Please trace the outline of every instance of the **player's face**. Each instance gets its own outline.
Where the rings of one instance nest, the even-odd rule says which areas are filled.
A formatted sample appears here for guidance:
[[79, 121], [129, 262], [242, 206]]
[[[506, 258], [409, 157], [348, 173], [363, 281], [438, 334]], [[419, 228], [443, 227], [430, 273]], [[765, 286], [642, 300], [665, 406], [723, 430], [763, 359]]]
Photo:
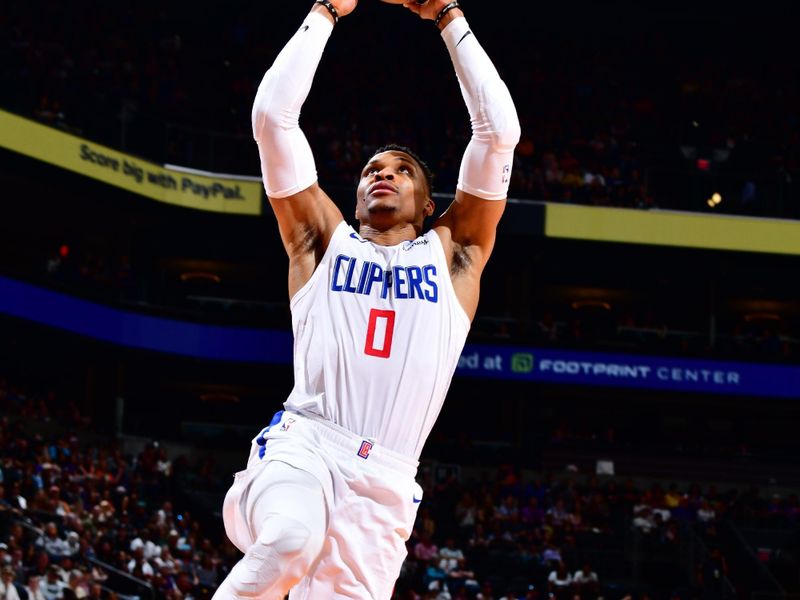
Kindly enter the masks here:
[[421, 230], [423, 219], [433, 213], [434, 205], [429, 196], [424, 172], [415, 160], [406, 153], [392, 150], [375, 155], [367, 164], [362, 171], [357, 193], [356, 218], [363, 224], [370, 224], [379, 228], [390, 227], [397, 224], [410, 223], [417, 224]]

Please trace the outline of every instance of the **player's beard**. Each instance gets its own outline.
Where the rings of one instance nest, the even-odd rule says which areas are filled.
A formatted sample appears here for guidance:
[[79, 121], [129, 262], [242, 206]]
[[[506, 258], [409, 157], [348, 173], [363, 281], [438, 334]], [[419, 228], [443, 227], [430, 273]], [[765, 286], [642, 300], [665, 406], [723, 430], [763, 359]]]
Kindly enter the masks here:
[[377, 197], [373, 196], [367, 198], [366, 206], [368, 214], [391, 214], [396, 213], [399, 209], [399, 196], [385, 196]]
[[392, 214], [398, 212], [398, 207], [395, 205], [391, 205], [376, 203], [369, 206], [367, 210], [369, 214]]

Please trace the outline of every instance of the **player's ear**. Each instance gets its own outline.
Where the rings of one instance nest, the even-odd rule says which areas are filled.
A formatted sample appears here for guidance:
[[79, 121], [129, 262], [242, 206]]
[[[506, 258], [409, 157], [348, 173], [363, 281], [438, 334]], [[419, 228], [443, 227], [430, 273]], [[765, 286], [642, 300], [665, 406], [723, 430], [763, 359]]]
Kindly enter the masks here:
[[434, 200], [429, 197], [426, 201], [424, 212], [425, 217], [429, 217], [433, 215], [435, 211], [436, 206]]

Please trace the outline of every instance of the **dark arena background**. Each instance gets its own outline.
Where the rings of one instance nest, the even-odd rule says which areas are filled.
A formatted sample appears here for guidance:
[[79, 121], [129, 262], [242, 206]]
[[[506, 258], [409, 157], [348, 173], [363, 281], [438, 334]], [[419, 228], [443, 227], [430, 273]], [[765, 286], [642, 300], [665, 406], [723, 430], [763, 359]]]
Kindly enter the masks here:
[[[423, 453], [419, 479], [426, 493], [394, 598], [776, 599], [800, 597], [800, 88], [794, 16], [769, 5], [671, 7], [666, 4], [493, 2], [462, 0], [467, 18], [511, 90], [523, 125], [508, 206], [482, 286], [481, 304], [440, 419]], [[222, 531], [221, 504], [232, 473], [242, 468], [249, 442], [281, 406], [292, 386], [290, 322], [286, 286], [287, 260], [260, 183], [257, 151], [250, 132], [250, 106], [262, 74], [299, 24], [312, 2], [64, 2], [6, 2], [0, 11], [0, 550], [3, 598], [29, 598], [208, 599], [239, 556]], [[357, 174], [376, 147], [390, 141], [412, 146], [432, 165], [440, 210], [451, 196], [470, 126], [449, 58], [434, 28], [400, 8], [366, 0], [335, 29], [300, 121], [315, 153], [321, 184], [350, 217]]]

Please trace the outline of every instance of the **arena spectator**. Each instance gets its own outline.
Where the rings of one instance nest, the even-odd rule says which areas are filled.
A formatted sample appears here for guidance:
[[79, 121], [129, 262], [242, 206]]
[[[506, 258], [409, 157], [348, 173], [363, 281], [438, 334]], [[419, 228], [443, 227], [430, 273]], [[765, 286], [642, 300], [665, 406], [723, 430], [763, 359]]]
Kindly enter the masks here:
[[553, 506], [546, 511], [546, 516], [548, 516], [555, 527], [561, 526], [565, 523], [572, 520], [573, 515], [567, 509], [563, 499], [559, 498]]
[[4, 600], [19, 600], [22, 598], [17, 585], [14, 580], [15, 574], [12, 568], [8, 566], [3, 566], [0, 570], [0, 597]]
[[725, 588], [725, 578], [728, 573], [728, 569], [727, 562], [718, 547], [714, 547], [710, 551], [701, 566], [698, 578], [705, 598], [724, 598]]
[[98, 583], [94, 583], [89, 586], [89, 592], [86, 600], [103, 600], [104, 596], [102, 586]]
[[219, 574], [216, 565], [214, 565], [212, 557], [208, 554], [205, 554], [196, 568], [196, 574], [199, 585], [209, 590], [215, 590], [219, 583]]
[[466, 559], [462, 550], [456, 547], [455, 538], [449, 537], [446, 541], [444, 546], [438, 551], [438, 567], [445, 574], [447, 585], [447, 589], [451, 594], [455, 594], [465, 587], [477, 588], [477, 582], [473, 580], [475, 576], [474, 572], [466, 568]]
[[8, 503], [12, 510], [23, 511], [27, 510], [28, 506], [27, 499], [22, 495], [19, 482], [15, 480], [11, 485], [8, 501]]
[[63, 580], [56, 565], [51, 565], [47, 568], [45, 580], [41, 584], [41, 590], [45, 600], [61, 600], [64, 596], [64, 591], [69, 585]]
[[597, 596], [600, 590], [599, 579], [597, 573], [593, 571], [589, 563], [585, 563], [581, 569], [576, 571], [573, 577], [573, 583], [576, 594], [579, 594], [582, 600], [586, 600]]
[[530, 496], [527, 504], [520, 509], [520, 519], [523, 524], [529, 527], [538, 527], [543, 523], [545, 512], [539, 505], [539, 498], [536, 496]]
[[30, 575], [27, 582], [26, 589], [28, 596], [28, 600], [45, 600], [45, 597], [41, 587], [41, 577], [38, 575]]
[[682, 498], [682, 495], [678, 491], [677, 484], [674, 483], [670, 485], [669, 491], [665, 494], [664, 501], [665, 507], [669, 509], [674, 509], [680, 506]]
[[697, 511], [697, 516], [698, 520], [702, 523], [707, 523], [716, 519], [716, 512], [709, 502], [708, 500], [704, 499], [701, 501], [701, 505]]
[[458, 520], [459, 527], [468, 535], [472, 531], [476, 524], [477, 520], [477, 505], [473, 495], [469, 492], [465, 492], [460, 499], [455, 508], [455, 514]]
[[44, 533], [36, 540], [36, 546], [42, 549], [52, 558], [57, 559], [63, 557], [70, 556], [73, 550], [67, 540], [60, 537], [56, 523], [51, 521], [45, 527]]
[[423, 533], [420, 538], [419, 542], [414, 547], [414, 556], [421, 561], [433, 561], [438, 555], [438, 547], [431, 539], [428, 533]]
[[[562, 563], [562, 556], [561, 549], [552, 541], [548, 541], [546, 544], [545, 549], [542, 555], [542, 560], [545, 565], [556, 566]], [[553, 536], [552, 532], [546, 535]]]
[[548, 591], [560, 600], [572, 599], [573, 579], [567, 570], [566, 565], [562, 562], [557, 565], [555, 569], [550, 572], [548, 576]]
[[494, 515], [494, 519], [502, 521], [506, 521], [512, 524], [517, 522], [519, 518], [518, 500], [515, 496], [508, 494], [502, 501], [500, 505], [495, 508]]

